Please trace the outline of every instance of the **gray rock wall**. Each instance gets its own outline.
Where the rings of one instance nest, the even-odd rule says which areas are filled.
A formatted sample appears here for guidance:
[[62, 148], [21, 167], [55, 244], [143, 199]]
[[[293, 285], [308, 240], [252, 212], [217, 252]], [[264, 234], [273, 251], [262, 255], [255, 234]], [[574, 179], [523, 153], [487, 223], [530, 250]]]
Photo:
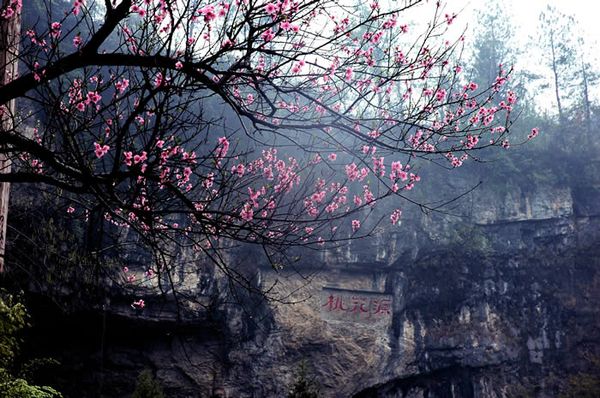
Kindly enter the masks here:
[[[305, 360], [324, 397], [511, 397], [523, 392], [537, 397], [554, 397], [567, 376], [584, 368], [583, 352], [600, 352], [600, 190], [593, 185], [575, 188], [543, 186], [506, 191], [498, 205], [497, 191], [478, 189], [455, 210], [461, 217], [407, 210], [401, 226], [379, 228], [373, 239], [352, 242], [348, 247], [304, 255], [293, 267], [274, 272], [262, 258], [244, 255], [246, 270], [260, 270], [254, 279], [260, 288], [278, 292], [283, 302], [265, 302], [242, 290], [231, 290], [219, 272], [191, 259], [177, 281], [181, 290], [190, 297], [180, 322], [169, 299], [149, 296], [147, 309], [136, 314], [115, 298], [107, 307], [108, 326], [104, 325], [101, 352], [94, 342], [87, 346], [93, 355], [70, 360], [68, 349], [61, 359], [68, 365], [80, 367], [75, 385], [81, 396], [125, 397], [133, 391], [133, 380], [141, 368], [152, 369], [170, 397], [285, 397], [301, 362]], [[390, 313], [371, 322], [380, 303], [378, 297], [390, 298]], [[346, 292], [342, 303], [327, 302], [335, 289]], [[324, 315], [324, 309], [337, 312]]]

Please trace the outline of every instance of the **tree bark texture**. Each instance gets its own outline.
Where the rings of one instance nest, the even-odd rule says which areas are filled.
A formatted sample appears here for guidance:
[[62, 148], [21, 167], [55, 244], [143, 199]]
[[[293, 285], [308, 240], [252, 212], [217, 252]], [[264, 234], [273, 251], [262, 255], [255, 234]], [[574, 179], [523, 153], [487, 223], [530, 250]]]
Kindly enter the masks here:
[[[17, 76], [18, 70], [18, 56], [20, 37], [20, 25], [21, 13], [18, 9], [16, 14], [9, 18], [0, 18], [0, 87], [9, 83]], [[0, 184], [0, 272], [3, 272], [5, 260], [4, 256], [5, 251], [10, 182], [4, 182]], [[12, 100], [0, 105], [0, 134], [12, 130], [13, 126], [13, 120], [15, 113], [15, 100]], [[0, 153], [0, 173], [10, 173], [11, 165], [10, 157], [5, 153]], [[2, 0], [3, 9], [9, 6], [11, 0]]]

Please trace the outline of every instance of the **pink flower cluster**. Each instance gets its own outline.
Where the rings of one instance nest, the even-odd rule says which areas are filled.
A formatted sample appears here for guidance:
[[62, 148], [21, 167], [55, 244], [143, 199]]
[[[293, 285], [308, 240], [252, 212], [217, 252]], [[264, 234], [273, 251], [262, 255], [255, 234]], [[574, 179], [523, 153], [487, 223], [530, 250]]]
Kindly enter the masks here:
[[110, 149], [111, 148], [107, 145], [100, 145], [99, 143], [95, 142], [94, 141], [95, 154], [98, 159], [102, 158]]
[[0, 18], [3, 19], [10, 19], [15, 15], [21, 11], [22, 7], [22, 0], [11, 0], [2, 11], [0, 14]]
[[50, 36], [56, 38], [57, 38], [60, 36], [61, 32], [61, 23], [57, 22], [53, 22], [51, 25], [50, 30]]
[[392, 225], [396, 225], [400, 220], [402, 213], [403, 212], [399, 209], [395, 209], [390, 216], [390, 220], [392, 224]]
[[74, 2], [73, 11], [72, 11], [75, 16], [79, 15], [80, 11], [81, 11], [81, 7], [85, 5], [85, 0], [75, 0]]
[[138, 299], [140, 300], [134, 301], [131, 305], [131, 307], [135, 310], [141, 310], [146, 307], [144, 306], [146, 305], [144, 300], [142, 299]]
[[531, 132], [528, 135], [528, 139], [530, 140], [536, 137], [539, 133], [539, 129], [537, 128], [532, 128]]

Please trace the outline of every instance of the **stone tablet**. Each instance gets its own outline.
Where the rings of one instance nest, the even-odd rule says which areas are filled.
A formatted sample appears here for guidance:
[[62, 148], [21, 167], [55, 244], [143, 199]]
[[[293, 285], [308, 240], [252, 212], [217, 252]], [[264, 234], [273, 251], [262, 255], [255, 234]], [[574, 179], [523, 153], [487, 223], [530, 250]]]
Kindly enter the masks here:
[[354, 290], [349, 290], [327, 287], [323, 287], [320, 297], [320, 308], [321, 318], [328, 321], [334, 321], [351, 322], [369, 325], [383, 326], [390, 325], [392, 318], [392, 296], [378, 292]]

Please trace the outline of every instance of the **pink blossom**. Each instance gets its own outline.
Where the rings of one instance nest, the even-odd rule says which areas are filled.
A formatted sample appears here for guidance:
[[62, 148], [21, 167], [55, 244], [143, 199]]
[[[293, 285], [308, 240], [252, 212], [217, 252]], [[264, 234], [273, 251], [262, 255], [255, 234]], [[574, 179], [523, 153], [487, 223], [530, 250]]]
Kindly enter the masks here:
[[158, 72], [154, 79], [154, 86], [156, 87], [160, 87], [163, 83], [163, 76], [161, 72]]
[[215, 9], [213, 5], [208, 5], [204, 7], [200, 9], [199, 8], [199, 13], [203, 16], [206, 23], [210, 23], [212, 20], [216, 19], [217, 15], [215, 12]]
[[124, 162], [127, 166], [131, 166], [132, 164], [133, 154], [131, 151], [127, 151], [123, 153], [124, 159], [125, 157]]
[[368, 133], [368, 135], [369, 137], [375, 139], [379, 138], [381, 136], [381, 132], [377, 130], [373, 130]]
[[322, 191], [314, 193], [311, 196], [311, 200], [314, 202], [319, 203], [323, 201], [325, 199], [326, 195], [326, 191]]
[[12, 0], [9, 2], [4, 2], [6, 3], [6, 7], [0, 14], [0, 18], [6, 19], [10, 19], [19, 12], [22, 8], [22, 0]]
[[143, 299], [138, 299], [140, 300], [134, 301], [133, 301], [132, 305], [131, 303], [131, 307], [136, 310], [140, 310], [144, 308], [145, 307], [145, 303]]
[[345, 77], [346, 81], [351, 81], [353, 78], [353, 69], [349, 67], [348, 67], [345, 72]]
[[96, 142], [94, 142], [95, 152], [96, 157], [98, 158], [102, 158], [110, 149], [111, 148], [107, 145], [101, 145]]
[[372, 158], [373, 164], [373, 172], [381, 177], [385, 176], [385, 172], [384, 157], [374, 157]]
[[73, 39], [73, 43], [74, 47], [78, 48], [80, 47], [82, 43], [82, 39], [80, 35], [76, 35]]
[[261, 38], [266, 42], [268, 42], [272, 40], [275, 36], [275, 35], [272, 29], [270, 28], [261, 34]]
[[141, 17], [143, 18], [146, 14], [146, 10], [134, 4], [134, 5], [131, 6], [130, 11], [134, 13], [136, 13]]
[[351, 164], [345, 166], [345, 170], [348, 178], [350, 181], [354, 181], [358, 179], [360, 175], [358, 167], [355, 163], [351, 163]]
[[436, 100], [441, 101], [446, 97], [446, 90], [442, 89], [440, 89], [436, 91], [436, 96], [435, 94]]
[[127, 79], [122, 79], [121, 81], [117, 81], [115, 84], [115, 88], [122, 94], [127, 88], [129, 85], [129, 80]]
[[385, 22], [384, 23], [382, 27], [385, 29], [390, 29], [396, 26], [397, 22], [397, 18], [395, 15], [393, 16]]
[[513, 91], [508, 91], [507, 100], [508, 103], [512, 105], [516, 103], [517, 100], [516, 95]]
[[86, 103], [88, 103], [92, 102], [95, 104], [97, 104], [101, 99], [102, 98], [100, 94], [99, 95], [96, 91], [92, 91], [87, 93], [87, 98]]
[[265, 7], [265, 12], [268, 14], [273, 16], [275, 14], [279, 11], [279, 6], [276, 4], [272, 3], [268, 3]]
[[60, 36], [61, 32], [61, 23], [57, 22], [54, 22], [51, 24], [50, 33], [51, 36], [56, 38]]
[[363, 193], [363, 197], [365, 201], [366, 204], [370, 204], [372, 207], [375, 203], [375, 197], [373, 193], [372, 193], [367, 185], [366, 185], [362, 188], [364, 189]]
[[360, 228], [361, 224], [359, 220], [353, 219], [351, 225], [352, 223], [352, 228], [353, 232], [355, 232]]
[[539, 129], [537, 128], [532, 128], [531, 133], [528, 135], [528, 139], [532, 139], [536, 137], [539, 133]]
[[218, 146], [215, 152], [216, 157], [220, 160], [226, 156], [230, 146], [230, 144], [227, 138], [228, 137], [220, 137], [218, 140]]
[[230, 4], [226, 3], [222, 3], [220, 8], [218, 14], [219, 17], [223, 17], [226, 15], [230, 8]]
[[408, 176], [408, 173], [404, 171], [401, 162], [398, 161], [392, 162], [391, 167], [390, 178], [393, 182], [399, 179], [403, 181], [407, 180]]
[[147, 159], [147, 153], [146, 151], [142, 151], [142, 153], [138, 155], [139, 154], [137, 154], [133, 156], [133, 160], [134, 164], [139, 164], [137, 163], [145, 162]]
[[70, 213], [74, 213], [75, 209], [73, 206], [69, 206], [67, 209], [67, 213], [72, 214]]
[[209, 189], [213, 186], [214, 182], [214, 173], [209, 173], [202, 183], [203, 187], [207, 189]]
[[223, 49], [227, 49], [233, 47], [235, 42], [233, 40], [226, 38], [228, 39], [223, 40], [221, 46]]
[[234, 173], [241, 177], [243, 176], [245, 172], [245, 168], [244, 164], [241, 164], [241, 163], [237, 165], [232, 167], [232, 173]]
[[400, 209], [395, 209], [391, 215], [390, 216], [390, 220], [392, 224], [392, 225], [396, 225], [399, 222], [402, 212]]
[[295, 64], [292, 68], [292, 73], [294, 73], [296, 74], [300, 72], [305, 64], [305, 62], [304, 60], [300, 60], [299, 62]]
[[251, 221], [253, 218], [253, 211], [252, 206], [250, 203], [246, 203], [240, 213], [240, 217], [245, 221]]

